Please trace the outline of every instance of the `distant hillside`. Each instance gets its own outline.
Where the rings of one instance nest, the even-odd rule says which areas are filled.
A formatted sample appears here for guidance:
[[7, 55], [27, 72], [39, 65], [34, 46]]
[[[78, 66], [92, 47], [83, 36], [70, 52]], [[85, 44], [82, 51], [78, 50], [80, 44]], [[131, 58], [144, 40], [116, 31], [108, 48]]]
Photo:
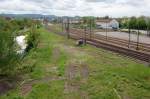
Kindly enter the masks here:
[[28, 18], [37, 19], [41, 19], [46, 18], [50, 20], [57, 18], [57, 16], [53, 15], [48, 15], [34, 14], [0, 14], [0, 16], [14, 18]]
[[63, 16], [61, 17], [57, 16], [53, 15], [49, 15], [35, 14], [0, 14], [0, 16], [5, 17], [14, 18], [18, 18], [16, 19], [21, 18], [19, 19], [25, 18], [38, 19], [44, 19], [45, 18], [49, 20], [50, 21], [57, 20], [61, 21], [61, 18], [63, 18], [64, 19], [69, 17], [71, 19], [79, 19], [82, 17], [78, 16], [71, 17], [69, 16]]

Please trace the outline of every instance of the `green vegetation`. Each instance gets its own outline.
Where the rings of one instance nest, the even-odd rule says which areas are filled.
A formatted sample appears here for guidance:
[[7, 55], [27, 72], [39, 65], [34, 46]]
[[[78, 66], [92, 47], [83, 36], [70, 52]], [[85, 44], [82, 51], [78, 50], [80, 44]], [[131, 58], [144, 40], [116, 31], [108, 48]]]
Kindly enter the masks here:
[[84, 17], [82, 18], [83, 20], [83, 25], [87, 25], [85, 26], [90, 27], [90, 25], [93, 29], [95, 26], [95, 18], [93, 17]]
[[[3, 31], [3, 29], [0, 33], [0, 47], [1, 45], [0, 50], [0, 75], [7, 75], [12, 74], [14, 70], [17, 66], [16, 62], [18, 59], [17, 54], [15, 54], [14, 41], [12, 32], [11, 34], [10, 31]], [[11, 64], [13, 65], [10, 65]]]
[[28, 34], [27, 39], [27, 45], [28, 45], [26, 49], [26, 52], [28, 52], [33, 48], [37, 48], [37, 46], [39, 42], [39, 34], [36, 28], [34, 27], [30, 27], [32, 28], [28, 31], [27, 36]]
[[[85, 27], [91, 29], [89, 28], [93, 29], [96, 28], [95, 17], [94, 17], [86, 16], [88, 17], [83, 17], [81, 18], [79, 23], [73, 24], [71, 24], [74, 28], [78, 28], [85, 29]], [[82, 21], [81, 22], [81, 20], [82, 20]]]
[[127, 28], [125, 29], [131, 28], [129, 29], [134, 29], [147, 30], [149, 27], [149, 19], [148, 19], [143, 16], [137, 18], [136, 17], [126, 18], [128, 17], [122, 18], [122, 21], [120, 21], [120, 27], [123, 28]]
[[[37, 31], [40, 33], [39, 37], [40, 41], [38, 45], [36, 50], [31, 50], [28, 54], [23, 60], [22, 64], [24, 68], [29, 69], [31, 71], [25, 74], [27, 75], [23, 75], [23, 82], [18, 87], [18, 88], [11, 91], [4, 95], [0, 96], [1, 99], [83, 99], [83, 97], [89, 97], [89, 99], [123, 99], [121, 98], [128, 99], [150, 99], [150, 69], [146, 66], [126, 57], [98, 48], [89, 45], [80, 47], [75, 46], [75, 41], [71, 40], [53, 33], [49, 32], [42, 28]], [[81, 76], [78, 69], [77, 75], [74, 80], [69, 81], [73, 84], [71, 88], [73, 87], [73, 91], [69, 92], [65, 91], [67, 79], [62, 79], [66, 77], [65, 73], [68, 66], [75, 64], [83, 64], [88, 66], [89, 72], [88, 79], [84, 80]], [[22, 89], [25, 83], [29, 83], [32, 88], [22, 95], [25, 89]], [[31, 66], [33, 68], [27, 68]], [[52, 78], [56, 78], [53, 81]], [[29, 82], [33, 80], [35, 82]]]
[[15, 49], [15, 43], [14, 39], [15, 35], [14, 30], [16, 29], [15, 25], [13, 28], [13, 24], [9, 21], [5, 20], [4, 18], [0, 18], [0, 31], [1, 29], [0, 34], [0, 47], [1, 45], [0, 50], [0, 75], [2, 76], [6, 76], [14, 74], [15, 70], [16, 69], [18, 65], [17, 63], [19, 60], [19, 56], [16, 54]]
[[[32, 48], [35, 48], [38, 42], [38, 38], [35, 26], [38, 25], [39, 25], [39, 23], [31, 20], [30, 19], [14, 20], [9, 20], [2, 17], [0, 19], [0, 51], [0, 76], [6, 77], [13, 76], [17, 75], [20, 71], [19, 71], [22, 67], [21, 63], [22, 59], [22, 56], [18, 54], [17, 53], [17, 45], [15, 40], [14, 40], [17, 36], [22, 35], [28, 35], [27, 41], [27, 45], [30, 46], [30, 50], [32, 46]], [[27, 34], [25, 30], [25, 29], [29, 29], [29, 33]], [[28, 48], [27, 50], [29, 50], [29, 47]]]

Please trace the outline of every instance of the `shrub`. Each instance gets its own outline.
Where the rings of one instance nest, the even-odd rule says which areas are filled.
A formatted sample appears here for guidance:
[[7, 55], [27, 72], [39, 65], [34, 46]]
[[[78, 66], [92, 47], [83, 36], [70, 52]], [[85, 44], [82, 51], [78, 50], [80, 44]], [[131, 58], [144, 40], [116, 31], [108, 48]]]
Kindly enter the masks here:
[[14, 74], [15, 69], [16, 70], [18, 62], [19, 62], [19, 57], [16, 52], [15, 50], [15, 46], [14, 35], [12, 32], [13, 32], [9, 25], [9, 23], [5, 21], [4, 20], [3, 23], [1, 23], [2, 28], [1, 26], [0, 37], [0, 75], [10, 75]]
[[27, 45], [28, 45], [26, 49], [26, 52], [29, 52], [32, 48], [36, 48], [38, 44], [39, 40], [39, 34], [36, 28], [34, 27], [32, 27], [28, 33], [27, 40]]

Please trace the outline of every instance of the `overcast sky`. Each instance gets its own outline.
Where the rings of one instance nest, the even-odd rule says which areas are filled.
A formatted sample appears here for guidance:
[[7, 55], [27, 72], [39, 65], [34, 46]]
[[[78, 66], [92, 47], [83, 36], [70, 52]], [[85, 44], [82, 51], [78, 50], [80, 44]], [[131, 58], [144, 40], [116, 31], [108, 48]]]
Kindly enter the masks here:
[[108, 15], [112, 17], [131, 16], [139, 16], [141, 15], [150, 16], [150, 0], [0, 0], [0, 13], [16, 13], [23, 14], [27, 13], [32, 14], [46, 14], [62, 16], [73, 16], [77, 15], [82, 16], [103, 16]]

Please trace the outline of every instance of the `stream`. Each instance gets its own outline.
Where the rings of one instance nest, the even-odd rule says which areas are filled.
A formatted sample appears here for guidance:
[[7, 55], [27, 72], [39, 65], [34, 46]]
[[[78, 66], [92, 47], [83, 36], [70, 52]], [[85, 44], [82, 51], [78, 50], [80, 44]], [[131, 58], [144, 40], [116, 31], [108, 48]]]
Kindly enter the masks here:
[[20, 54], [24, 53], [27, 46], [26, 41], [26, 36], [22, 35], [21, 36], [17, 36], [15, 39], [15, 40], [17, 43], [20, 49], [18, 50], [17, 51], [18, 54]]

